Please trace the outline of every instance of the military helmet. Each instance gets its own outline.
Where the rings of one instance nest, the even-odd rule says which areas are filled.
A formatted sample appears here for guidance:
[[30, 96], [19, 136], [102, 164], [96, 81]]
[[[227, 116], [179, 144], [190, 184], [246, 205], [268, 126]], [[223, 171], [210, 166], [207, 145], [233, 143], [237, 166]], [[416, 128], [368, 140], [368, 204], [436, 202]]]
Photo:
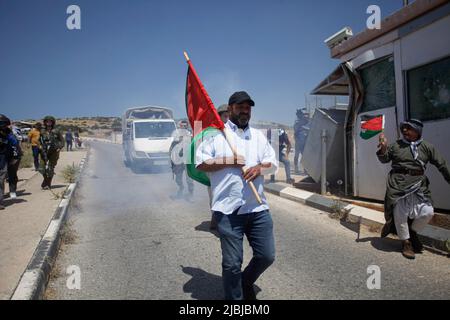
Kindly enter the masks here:
[[56, 123], [56, 119], [52, 116], [47, 116], [43, 118], [44, 125], [46, 121], [52, 121], [54, 126]]
[[2, 114], [0, 114], [0, 128], [2, 129], [7, 127], [12, 124], [11, 123], [11, 122], [9, 118]]

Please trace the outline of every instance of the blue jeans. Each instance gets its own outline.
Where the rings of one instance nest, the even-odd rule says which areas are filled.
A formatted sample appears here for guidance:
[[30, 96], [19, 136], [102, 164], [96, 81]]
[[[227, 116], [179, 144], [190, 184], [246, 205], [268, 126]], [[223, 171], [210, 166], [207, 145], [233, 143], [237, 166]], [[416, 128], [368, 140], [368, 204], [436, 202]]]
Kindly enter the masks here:
[[39, 147], [37, 146], [32, 146], [32, 150], [34, 161], [34, 165], [36, 170], [40, 169], [39, 168]]
[[[220, 235], [222, 254], [222, 272], [225, 295], [225, 300], [242, 300], [243, 296], [242, 285], [252, 285], [267, 268], [274, 262], [275, 256], [275, 248], [273, 230], [273, 223], [270, 212], [268, 210], [256, 213], [237, 215], [237, 209], [232, 215], [225, 215], [220, 212], [214, 212], [214, 217], [217, 222], [217, 229]], [[250, 245], [253, 250], [253, 257], [248, 265], [242, 273], [241, 268], [243, 260], [243, 239], [245, 233]]]
[[303, 151], [305, 146], [306, 138], [302, 138], [295, 141], [295, 145], [294, 162], [294, 168], [297, 173], [299, 171], [298, 163], [300, 154], [302, 154], [302, 158], [303, 156]]
[[[283, 163], [285, 168], [286, 180], [290, 180], [291, 179], [290, 166], [290, 162], [288, 158], [284, 154], [280, 152], [279, 162], [281, 162]], [[275, 182], [275, 175], [271, 175], [270, 177], [270, 181], [273, 182]]]

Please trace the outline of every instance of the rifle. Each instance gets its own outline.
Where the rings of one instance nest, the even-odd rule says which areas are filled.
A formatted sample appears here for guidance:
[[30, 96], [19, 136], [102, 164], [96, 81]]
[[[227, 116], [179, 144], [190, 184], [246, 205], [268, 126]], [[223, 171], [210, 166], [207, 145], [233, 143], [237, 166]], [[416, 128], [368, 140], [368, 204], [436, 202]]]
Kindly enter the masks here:
[[48, 153], [51, 147], [51, 144], [41, 135], [39, 139], [40, 145], [41, 143], [40, 153], [45, 164], [44, 175], [47, 176], [48, 176], [50, 168], [49, 166]]

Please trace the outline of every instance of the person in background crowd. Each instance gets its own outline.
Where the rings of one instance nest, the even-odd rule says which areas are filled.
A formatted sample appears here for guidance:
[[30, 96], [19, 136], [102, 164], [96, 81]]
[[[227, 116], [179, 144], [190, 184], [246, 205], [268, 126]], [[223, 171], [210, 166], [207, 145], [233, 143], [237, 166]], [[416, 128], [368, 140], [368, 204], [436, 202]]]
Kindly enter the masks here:
[[55, 128], [56, 123], [56, 119], [52, 116], [46, 116], [43, 120], [44, 125], [40, 135], [40, 150], [41, 158], [40, 171], [43, 176], [43, 181], [41, 185], [42, 189], [47, 190], [51, 189], [51, 185], [54, 174], [54, 170], [57, 164], [59, 157], [60, 152], [64, 147], [64, 139], [60, 131]]
[[75, 145], [77, 148], [81, 148], [82, 144], [82, 142], [80, 138], [78, 130], [76, 132], [75, 130], [74, 137]]
[[13, 135], [14, 135], [19, 144], [23, 142], [23, 137], [22, 130], [13, 123], [11, 123], [10, 127]]
[[223, 122], [224, 123], [226, 124], [227, 123], [229, 119], [229, 115], [228, 106], [227, 104], [222, 104], [217, 110], [220, 117]]
[[39, 171], [39, 145], [40, 131], [42, 127], [41, 123], [37, 122], [33, 127], [28, 134], [28, 138], [31, 144], [32, 152], [34, 161], [34, 165], [35, 171]]
[[[12, 132], [10, 127], [11, 123], [9, 119], [4, 115], [0, 114], [0, 210], [5, 209], [3, 202], [4, 192], [4, 185], [6, 177], [8, 173], [8, 168], [9, 164], [14, 164], [14, 160], [20, 159], [21, 153], [19, 143]], [[13, 193], [10, 193], [10, 198], [16, 198], [15, 190], [13, 190]], [[13, 184], [12, 187], [14, 188], [14, 179], [10, 177], [10, 189], [11, 187], [11, 180]]]
[[301, 173], [298, 166], [300, 153], [303, 157], [303, 153], [306, 141], [307, 135], [307, 129], [304, 127], [308, 125], [308, 119], [302, 109], [297, 109], [296, 114], [297, 118], [294, 124], [294, 136], [295, 142], [294, 165], [294, 170], [296, 174]]
[[72, 151], [73, 141], [73, 133], [72, 135], [71, 129], [68, 129], [65, 135], [65, 139], [66, 143], [67, 151]]
[[21, 159], [23, 154], [20, 143], [16, 136], [12, 132], [8, 136], [8, 140], [13, 148], [12, 152], [9, 157], [8, 162], [7, 168], [9, 188], [10, 194], [10, 198], [13, 199], [17, 198], [17, 194], [18, 172], [19, 168]]
[[186, 155], [184, 153], [189, 147], [191, 141], [190, 140], [192, 135], [188, 128], [188, 124], [182, 120], [179, 124], [179, 128], [177, 131], [177, 137], [175, 137], [170, 147], [171, 165], [172, 170], [178, 189], [176, 197], [179, 198], [183, 197], [184, 185], [183, 180], [183, 176], [185, 176], [187, 187], [188, 185], [189, 196], [188, 200], [192, 198], [194, 190], [194, 184], [192, 179], [188, 176], [186, 168], [185, 159]]
[[[273, 130], [269, 129], [267, 132], [267, 136], [269, 143], [271, 140], [272, 132], [276, 132], [278, 137], [279, 155], [279, 161], [284, 164], [286, 179], [286, 183], [291, 184], [296, 181], [291, 177], [289, 155], [291, 151], [292, 146], [286, 131], [282, 129]], [[273, 183], [275, 182], [275, 175], [270, 175], [270, 182]]]

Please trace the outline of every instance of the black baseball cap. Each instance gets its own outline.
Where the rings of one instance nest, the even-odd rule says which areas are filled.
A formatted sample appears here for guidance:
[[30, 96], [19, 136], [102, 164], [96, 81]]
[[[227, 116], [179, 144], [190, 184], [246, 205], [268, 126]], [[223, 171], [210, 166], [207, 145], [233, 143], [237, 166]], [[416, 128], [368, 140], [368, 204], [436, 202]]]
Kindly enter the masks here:
[[239, 104], [245, 102], [249, 102], [250, 106], [254, 106], [255, 104], [254, 102], [248, 94], [248, 93], [244, 91], [239, 91], [241, 92], [235, 92], [229, 99], [229, 103], [228, 103], [230, 106], [234, 104]]

